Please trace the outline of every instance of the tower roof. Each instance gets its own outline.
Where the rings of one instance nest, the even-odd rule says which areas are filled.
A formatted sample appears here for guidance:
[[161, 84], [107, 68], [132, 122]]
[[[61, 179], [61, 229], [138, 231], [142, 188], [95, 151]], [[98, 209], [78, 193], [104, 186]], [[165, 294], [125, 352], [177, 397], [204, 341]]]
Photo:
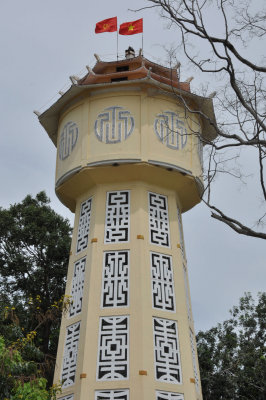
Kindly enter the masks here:
[[182, 99], [185, 106], [192, 107], [193, 112], [199, 112], [208, 117], [202, 119], [203, 127], [202, 136], [207, 140], [213, 140], [217, 135], [215, 128], [209, 121], [215, 121], [215, 117], [212, 99], [201, 96], [191, 93], [189, 81], [181, 82], [177, 68], [170, 68], [160, 65], [145, 58], [141, 53], [136, 57], [133, 49], [129, 48], [126, 52], [126, 58], [122, 60], [117, 60], [109, 62], [103, 61], [96, 55], [97, 62], [92, 69], [87, 66], [88, 72], [83, 78], [72, 78], [72, 84], [68, 91], [63, 94], [57, 101], [39, 116], [39, 121], [44, 128], [55, 145], [57, 145], [57, 130], [59, 118], [62, 112], [79, 100], [89, 91], [93, 91], [102, 88], [111, 88], [113, 86], [143, 85], [152, 89], [154, 95], [161, 93]]
[[122, 60], [108, 62], [102, 61], [99, 59], [93, 68], [88, 74], [78, 81], [78, 85], [87, 85], [101, 83], [111, 83], [121, 81], [129, 81], [149, 77], [159, 82], [190, 92], [190, 84], [187, 82], [180, 82], [176, 68], [169, 68], [162, 66], [147, 59], [144, 56], [140, 55], [139, 56]]

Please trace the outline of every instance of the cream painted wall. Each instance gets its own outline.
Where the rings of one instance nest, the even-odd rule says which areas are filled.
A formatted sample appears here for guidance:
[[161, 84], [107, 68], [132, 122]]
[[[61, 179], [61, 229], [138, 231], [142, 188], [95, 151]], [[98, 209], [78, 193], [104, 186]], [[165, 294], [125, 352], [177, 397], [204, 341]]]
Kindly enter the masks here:
[[[56, 182], [63, 176], [72, 170], [80, 166], [85, 167], [87, 164], [109, 160], [118, 160], [134, 159], [146, 162], [150, 160], [166, 163], [191, 171], [194, 176], [201, 177], [201, 169], [198, 158], [197, 148], [194, 144], [195, 136], [195, 132], [200, 132], [200, 127], [197, 115], [187, 113], [185, 114], [181, 105], [178, 105], [176, 100], [166, 96], [167, 95], [149, 96], [148, 90], [136, 91], [132, 90], [129, 94], [125, 94], [124, 91], [111, 93], [103, 93], [99, 94], [95, 93], [66, 111], [62, 116], [60, 120], [58, 132], [58, 156], [60, 147], [60, 137], [64, 127], [67, 122], [72, 121], [77, 124], [79, 131], [79, 136], [76, 144], [72, 152], [66, 159], [62, 160], [57, 156]], [[134, 129], [131, 135], [125, 140], [119, 143], [113, 144], [104, 143], [98, 140], [95, 134], [94, 129], [95, 122], [98, 116], [108, 108], [113, 106], [119, 106], [129, 111], [134, 120]], [[186, 144], [182, 149], [181, 142], [181, 137], [179, 137], [179, 149], [177, 150], [167, 147], [165, 143], [167, 139], [165, 134], [162, 143], [156, 135], [154, 127], [155, 119], [166, 111], [175, 112], [179, 119], [183, 121], [184, 127], [187, 131], [187, 140]]]
[[[177, 208], [178, 198], [172, 190], [163, 190], [157, 186], [135, 182], [118, 184], [101, 185], [82, 195], [78, 200], [75, 224], [72, 243], [66, 292], [70, 295], [74, 262], [86, 255], [87, 259], [87, 266], [82, 311], [80, 315], [70, 319], [66, 315], [62, 321], [55, 379], [55, 383], [60, 380], [66, 326], [78, 321], [82, 321], [75, 385], [63, 391], [63, 395], [75, 393], [75, 400], [81, 400], [94, 399], [94, 390], [107, 389], [130, 388], [130, 400], [150, 400], [155, 399], [155, 390], [161, 390], [184, 393], [187, 400], [201, 399], [201, 395], [195, 389], [195, 384], [191, 382], [190, 378], [194, 379], [191, 350], [189, 335], [189, 328], [194, 332], [193, 323], [188, 321], [183, 266], [186, 262], [183, 258], [179, 247], [180, 241], [177, 217]], [[113, 315], [130, 315], [130, 376], [128, 380], [100, 382], [96, 380], [96, 369], [97, 361], [99, 317]], [[179, 340], [182, 370], [182, 384], [174, 384], [155, 381], [152, 321], [153, 316], [170, 319], [177, 321], [179, 333]], [[102, 309], [100, 302], [101, 296], [103, 255], [105, 251], [119, 249], [130, 250], [130, 306], [125, 308], [108, 308]], [[131, 214], [130, 239], [129, 243], [115, 243], [104, 244], [105, 206], [106, 192], [114, 190], [130, 190], [131, 202]], [[150, 265], [150, 251], [171, 255], [173, 262], [176, 302], [176, 312], [167, 312], [152, 308], [151, 276]], [[169, 248], [150, 244], [149, 239], [148, 204], [148, 191], [168, 196], [171, 244]], [[88, 248], [76, 256], [75, 252], [80, 203], [92, 196], [93, 201], [91, 227]], [[140, 370], [147, 370], [147, 376], [138, 375]], [[86, 378], [80, 379], [81, 372], [87, 374]], [[97, 238], [97, 242], [91, 243], [91, 238]], [[144, 239], [137, 239], [137, 235], [143, 235]]]
[[[154, 400], [156, 390], [183, 393], [186, 400], [201, 400], [200, 384], [196, 388], [190, 339], [190, 329], [195, 342], [193, 321], [188, 318], [187, 302], [191, 306], [189, 291], [186, 287], [184, 277], [188, 278], [186, 260], [182, 254], [177, 212], [177, 206], [182, 211], [189, 209], [200, 201], [200, 194], [196, 177], [200, 179], [202, 174], [199, 156], [197, 135], [200, 131], [200, 122], [198, 116], [184, 112], [181, 104], [166, 94], [150, 95], [149, 86], [141, 89], [132, 85], [122, 89], [95, 90], [88, 93], [86, 98], [77, 102], [62, 113], [58, 129], [58, 151], [56, 177], [58, 197], [76, 213], [67, 281], [66, 294], [70, 295], [75, 262], [86, 256], [86, 269], [81, 313], [71, 318], [64, 314], [62, 320], [54, 382], [60, 382], [66, 334], [66, 327], [80, 321], [81, 325], [75, 384], [64, 389], [61, 397], [74, 393], [74, 400], [93, 400], [97, 390], [125, 388], [130, 390], [130, 400]], [[100, 318], [117, 315], [130, 316], [129, 379], [112, 381], [97, 381], [96, 372]], [[177, 321], [182, 373], [182, 382], [178, 384], [160, 382], [155, 379], [153, 332], [153, 317], [168, 319]], [[101, 308], [101, 301], [103, 258], [105, 251], [121, 250], [130, 250], [130, 306], [122, 308]], [[121, 190], [130, 190], [130, 239], [128, 243], [104, 243], [106, 192]], [[151, 251], [172, 256], [176, 304], [176, 312], [163, 311], [152, 307], [151, 269], [150, 264]], [[170, 247], [151, 244], [149, 237], [148, 191], [167, 196], [170, 226]], [[92, 208], [89, 239], [87, 248], [77, 255], [76, 248], [79, 218], [81, 203], [92, 197]], [[78, 128], [79, 135], [76, 144], [64, 160], [60, 159], [60, 137], [65, 126], [70, 121], [74, 122]], [[180, 128], [187, 129], [186, 145], [182, 147], [181, 136], [175, 136], [172, 142], [168, 140], [166, 127], [179, 119], [179, 123], [173, 127], [180, 133]], [[110, 133], [115, 114], [116, 128], [114, 133], [118, 133], [117, 124], [121, 123], [121, 132], [124, 139], [117, 143], [106, 143], [107, 125]], [[166, 118], [168, 122], [161, 132], [159, 122]], [[125, 140], [125, 131], [130, 132], [134, 118], [134, 130]], [[179, 140], [178, 149], [169, 147], [176, 144], [175, 139]], [[118, 110], [109, 110], [113, 106], [122, 107]], [[103, 136], [99, 139], [102, 122]], [[147, 375], [140, 375], [141, 370], [146, 371]], [[122, 117], [117, 116], [120, 110]], [[120, 165], [115, 167], [114, 162]]]

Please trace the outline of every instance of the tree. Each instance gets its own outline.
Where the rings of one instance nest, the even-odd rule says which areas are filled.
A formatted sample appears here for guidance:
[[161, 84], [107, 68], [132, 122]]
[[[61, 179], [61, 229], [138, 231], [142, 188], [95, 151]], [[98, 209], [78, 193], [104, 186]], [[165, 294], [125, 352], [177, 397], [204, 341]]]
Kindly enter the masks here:
[[49, 200], [44, 192], [39, 192], [34, 199], [30, 194], [20, 203], [11, 205], [9, 209], [0, 209], [0, 307], [13, 311], [13, 323], [19, 327], [16, 331], [9, 323], [1, 323], [0, 332], [8, 342], [8, 346], [13, 341], [21, 337], [21, 329], [25, 332], [36, 332], [35, 343], [42, 353], [48, 367], [45, 372], [50, 384], [52, 377], [53, 367], [55, 360], [62, 308], [69, 254], [71, 229], [68, 221], [54, 212], [49, 205]]
[[[38, 364], [33, 361], [25, 361], [22, 356], [20, 351], [16, 349], [16, 345], [6, 347], [4, 338], [0, 335], [0, 400], [49, 400], [51, 399], [56, 400], [56, 394], [61, 391], [61, 387], [55, 385], [49, 390], [46, 389], [47, 382], [45, 378], [38, 376]], [[31, 338], [22, 345], [31, 351], [34, 346], [31, 342]], [[33, 350], [38, 351], [38, 348]]]
[[[176, 27], [181, 35], [175, 37], [177, 42], [174, 51], [182, 49], [190, 64], [194, 66], [199, 74], [208, 74], [208, 78], [219, 85], [215, 99], [215, 107], [217, 114], [217, 121], [212, 120], [199, 109], [195, 110], [214, 127], [218, 135], [217, 139], [212, 142], [204, 141], [205, 152], [208, 156], [204, 177], [206, 185], [203, 200], [210, 209], [212, 217], [222, 222], [240, 234], [259, 238], [266, 239], [266, 234], [261, 227], [265, 224], [266, 214], [265, 210], [266, 190], [264, 172], [266, 156], [266, 116], [265, 57], [258, 53], [258, 49], [265, 49], [266, 23], [266, 10], [263, 3], [253, 0], [147, 0], [148, 6], [141, 9], [157, 8], [170, 27]], [[252, 206], [253, 211], [257, 212], [255, 228], [253, 222], [241, 222], [238, 217], [232, 217], [222, 210], [220, 205], [212, 205], [212, 189], [214, 180], [221, 174], [227, 174], [238, 179], [246, 180], [245, 165], [247, 159], [252, 159], [252, 163], [256, 168], [256, 179], [260, 192], [260, 197], [257, 202], [254, 194], [253, 200], [257, 205]], [[189, 109], [188, 105], [180, 92], [174, 90], [177, 97]], [[246, 204], [246, 216], [250, 215], [250, 205]], [[201, 87], [199, 95], [206, 95]], [[238, 166], [242, 159], [242, 166]]]
[[197, 336], [197, 341], [203, 396], [204, 400], [265, 400], [266, 394], [266, 292], [258, 294], [258, 300], [256, 304], [250, 293], [246, 293], [240, 300], [239, 305], [230, 310], [231, 318], [205, 332], [200, 331]]

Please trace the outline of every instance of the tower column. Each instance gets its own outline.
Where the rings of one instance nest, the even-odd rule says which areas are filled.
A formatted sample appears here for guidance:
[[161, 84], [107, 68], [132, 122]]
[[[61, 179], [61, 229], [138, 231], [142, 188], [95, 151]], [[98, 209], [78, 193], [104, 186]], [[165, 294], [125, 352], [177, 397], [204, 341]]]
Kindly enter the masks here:
[[[38, 118], [57, 147], [56, 192], [61, 201], [76, 214], [66, 290], [72, 301], [69, 311], [62, 317], [54, 382], [62, 381], [62, 394], [57, 398], [66, 400], [202, 400], [182, 227], [182, 214], [200, 202], [203, 187], [202, 176], [202, 154], [201, 137], [210, 140], [216, 136], [212, 129], [196, 110], [200, 110], [207, 115], [213, 115], [212, 101], [192, 94], [188, 82], [180, 82], [176, 71], [151, 62], [141, 56], [109, 63], [99, 60], [93, 69]], [[187, 105], [186, 109], [180, 95]]]
[[[200, 387], [197, 361], [193, 357], [195, 339], [190, 304], [181, 226], [178, 195], [173, 191], [139, 181], [96, 186], [88, 191], [78, 200], [73, 237], [67, 288], [66, 293], [72, 297], [72, 305], [68, 314], [63, 318], [61, 330], [58, 358], [58, 366], [55, 378], [55, 383], [62, 379], [64, 392], [75, 395], [77, 399], [149, 399], [183, 399], [185, 393], [187, 398], [200, 398]], [[115, 173], [119, 173], [121, 167], [113, 167]], [[190, 336], [194, 347], [191, 347]]]

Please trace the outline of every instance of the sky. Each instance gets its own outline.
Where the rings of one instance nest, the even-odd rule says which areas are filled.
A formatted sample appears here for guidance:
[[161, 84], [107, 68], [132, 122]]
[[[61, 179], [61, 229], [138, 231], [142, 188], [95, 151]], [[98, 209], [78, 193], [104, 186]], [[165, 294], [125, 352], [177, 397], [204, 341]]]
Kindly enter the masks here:
[[[40, 190], [45, 190], [51, 200], [51, 205], [57, 212], [73, 221], [73, 214], [60, 203], [54, 192], [54, 184], [56, 149], [39, 123], [33, 110], [43, 111], [59, 98], [58, 91], [68, 89], [70, 85], [69, 75], [86, 75], [86, 65], [93, 67], [95, 63], [94, 53], [99, 54], [102, 59], [108, 61], [116, 59], [116, 33], [98, 35], [94, 34], [95, 23], [117, 15], [119, 24], [128, 21], [132, 21], [140, 18], [144, 18], [144, 56], [149, 59], [167, 65], [168, 58], [166, 49], [176, 44], [180, 38], [178, 33], [174, 28], [170, 29], [156, 10], [130, 11], [147, 5], [146, 0], [98, 0], [97, 2], [89, 0], [43, 0], [9, 0], [0, 4], [0, 47], [1, 51], [0, 80], [1, 131], [0, 136], [0, 206], [6, 208], [11, 204], [19, 202], [29, 193], [35, 196]], [[265, 246], [264, 240], [249, 238], [238, 235], [221, 223], [211, 219], [209, 210], [203, 205], [198, 205], [183, 216], [183, 221], [191, 291], [192, 305], [196, 330], [206, 330], [229, 317], [229, 309], [236, 305], [244, 292], [249, 291], [255, 296], [257, 292], [266, 290]], [[227, 177], [219, 180], [215, 183], [214, 198], [232, 215], [255, 222], [255, 213], [260, 195], [257, 191], [257, 177], [250, 156], [243, 154], [244, 163], [251, 170], [248, 183], [244, 185]], [[181, 81], [194, 74], [191, 88], [197, 90], [201, 83], [201, 78], [186, 62], [183, 54], [179, 50], [175, 56], [181, 61]], [[141, 35], [119, 37], [118, 53], [121, 58], [129, 44], [137, 51], [142, 46]]]

